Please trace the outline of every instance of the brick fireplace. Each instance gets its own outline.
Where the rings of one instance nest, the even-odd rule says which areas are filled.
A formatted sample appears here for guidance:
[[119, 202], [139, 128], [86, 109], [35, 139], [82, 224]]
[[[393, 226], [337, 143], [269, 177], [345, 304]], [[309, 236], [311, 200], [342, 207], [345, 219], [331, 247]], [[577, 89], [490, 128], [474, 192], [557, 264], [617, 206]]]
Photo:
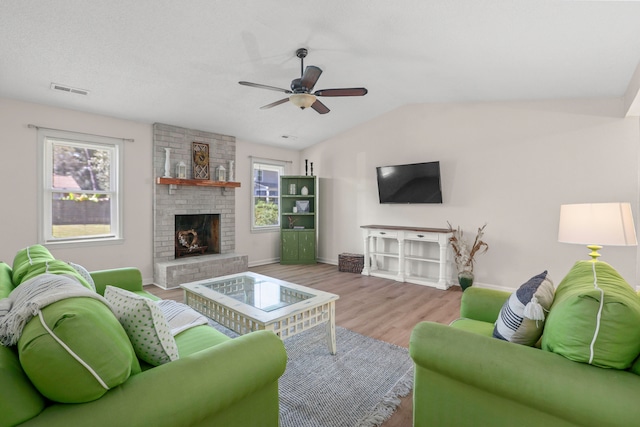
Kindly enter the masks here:
[[[165, 289], [178, 287], [182, 283], [246, 271], [248, 267], [248, 256], [235, 254], [235, 188], [170, 185], [156, 184], [154, 194], [154, 245], [153, 249], [154, 267], [154, 283]], [[154, 168], [155, 176], [160, 177], [164, 175], [166, 154], [165, 148], [170, 149], [170, 173], [175, 177], [175, 165], [182, 160], [187, 166], [187, 178], [192, 177], [192, 142], [205, 143], [209, 145], [210, 160], [209, 167], [212, 179], [217, 166], [228, 167], [229, 161], [235, 161], [235, 137], [194, 130], [163, 124], [154, 124]], [[198, 249], [192, 244], [194, 236], [200, 246], [207, 246], [206, 250]], [[179, 246], [188, 249], [179, 251]]]

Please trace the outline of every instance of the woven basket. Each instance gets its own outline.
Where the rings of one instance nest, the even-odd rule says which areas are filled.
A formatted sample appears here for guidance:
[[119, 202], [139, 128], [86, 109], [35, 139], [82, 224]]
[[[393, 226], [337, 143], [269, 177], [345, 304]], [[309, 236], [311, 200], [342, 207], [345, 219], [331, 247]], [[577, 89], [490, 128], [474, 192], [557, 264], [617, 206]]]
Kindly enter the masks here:
[[339, 271], [342, 272], [361, 273], [363, 269], [364, 265], [364, 255], [360, 254], [342, 253], [344, 254], [339, 254]]

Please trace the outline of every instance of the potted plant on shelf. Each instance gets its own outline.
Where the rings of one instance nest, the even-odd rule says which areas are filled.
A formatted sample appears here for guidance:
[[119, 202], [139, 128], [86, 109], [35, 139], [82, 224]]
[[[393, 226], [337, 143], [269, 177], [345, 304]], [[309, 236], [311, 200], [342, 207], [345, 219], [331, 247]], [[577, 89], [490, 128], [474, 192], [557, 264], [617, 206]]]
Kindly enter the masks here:
[[487, 243], [482, 240], [486, 224], [479, 228], [472, 246], [470, 246], [463, 237], [463, 232], [459, 226], [455, 229], [448, 222], [449, 228], [449, 232], [452, 234], [449, 240], [454, 252], [454, 260], [458, 273], [458, 282], [464, 291], [473, 284], [474, 278], [473, 269], [476, 255], [479, 255], [487, 251], [489, 247]]

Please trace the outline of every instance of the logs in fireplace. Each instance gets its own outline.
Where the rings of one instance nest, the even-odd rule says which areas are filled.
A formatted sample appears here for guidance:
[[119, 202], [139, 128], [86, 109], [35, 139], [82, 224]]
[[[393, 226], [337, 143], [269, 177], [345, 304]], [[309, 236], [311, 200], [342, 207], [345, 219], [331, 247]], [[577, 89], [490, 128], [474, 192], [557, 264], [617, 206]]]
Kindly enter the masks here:
[[220, 226], [220, 214], [190, 214], [188, 215], [175, 215], [175, 258], [186, 256], [191, 256], [220, 253], [220, 238], [219, 234]]

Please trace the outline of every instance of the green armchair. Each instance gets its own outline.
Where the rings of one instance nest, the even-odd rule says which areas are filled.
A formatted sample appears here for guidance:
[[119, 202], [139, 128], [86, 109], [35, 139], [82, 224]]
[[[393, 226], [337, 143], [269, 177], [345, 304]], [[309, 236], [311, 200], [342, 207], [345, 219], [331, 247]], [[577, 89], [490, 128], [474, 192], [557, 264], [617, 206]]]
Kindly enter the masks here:
[[640, 406], [636, 403], [640, 392], [640, 377], [628, 371], [601, 368], [571, 361], [562, 356], [537, 348], [510, 343], [492, 337], [493, 325], [509, 293], [473, 287], [463, 293], [460, 318], [448, 326], [430, 322], [422, 322], [414, 328], [410, 342], [410, 354], [415, 363], [414, 408], [414, 426], [455, 426], [459, 427], [484, 425], [493, 427], [582, 426], [611, 426], [628, 427], [640, 423]]

